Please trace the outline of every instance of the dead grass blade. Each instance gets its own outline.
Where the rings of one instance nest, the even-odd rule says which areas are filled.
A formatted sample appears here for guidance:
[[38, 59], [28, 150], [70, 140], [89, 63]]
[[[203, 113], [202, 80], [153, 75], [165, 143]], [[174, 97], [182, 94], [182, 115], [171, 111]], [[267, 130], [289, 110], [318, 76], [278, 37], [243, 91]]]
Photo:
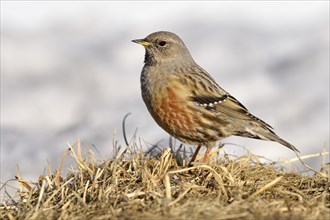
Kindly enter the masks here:
[[284, 176], [279, 176], [281, 177], [278, 177], [269, 183], [265, 185], [250, 196], [247, 198], [250, 200], [254, 199], [256, 196], [265, 191], [280, 181], [283, 177]]
[[62, 156], [56, 172], [56, 175], [54, 181], [55, 181], [55, 185], [57, 188], [60, 187], [61, 173], [62, 168], [64, 160], [70, 151], [72, 149], [70, 148], [64, 152]]
[[[322, 173], [318, 171], [317, 171], [304, 162], [302, 158], [300, 157], [296, 151], [293, 152], [296, 154], [296, 155], [298, 159], [302, 164], [304, 166], [308, 169], [312, 171], [316, 174], [324, 178], [325, 178], [329, 179], [330, 177], [330, 176], [324, 173]], [[330, 153], [328, 152], [323, 152], [328, 154]]]

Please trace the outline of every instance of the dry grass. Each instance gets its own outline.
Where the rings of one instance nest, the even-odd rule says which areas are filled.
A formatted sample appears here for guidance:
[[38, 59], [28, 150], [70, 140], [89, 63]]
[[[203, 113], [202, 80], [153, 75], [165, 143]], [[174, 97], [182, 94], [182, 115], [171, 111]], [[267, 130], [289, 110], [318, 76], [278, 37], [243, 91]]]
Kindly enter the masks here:
[[18, 172], [17, 181], [19, 189], [15, 196], [2, 203], [0, 211], [0, 219], [170, 219], [315, 219], [329, 219], [330, 211], [329, 178], [328, 174], [317, 172], [312, 176], [286, 171], [277, 163], [270, 163], [260, 162], [260, 158], [250, 154], [240, 157], [234, 157], [227, 154], [221, 157], [214, 155], [214, 159], [209, 165], [196, 163], [193, 167], [182, 166], [183, 161], [179, 154], [171, 152], [170, 148], [161, 152], [158, 156], [147, 156], [133, 148], [128, 148], [109, 161], [96, 162], [92, 154], [88, 154], [87, 158], [83, 158], [79, 141], [75, 146], [70, 148], [63, 156], [63, 160], [69, 153], [75, 160], [77, 165], [76, 169], [70, 171], [66, 177], [61, 176], [61, 163], [55, 173], [49, 166], [49, 175], [41, 176], [36, 183], [31, 183], [22, 179]]

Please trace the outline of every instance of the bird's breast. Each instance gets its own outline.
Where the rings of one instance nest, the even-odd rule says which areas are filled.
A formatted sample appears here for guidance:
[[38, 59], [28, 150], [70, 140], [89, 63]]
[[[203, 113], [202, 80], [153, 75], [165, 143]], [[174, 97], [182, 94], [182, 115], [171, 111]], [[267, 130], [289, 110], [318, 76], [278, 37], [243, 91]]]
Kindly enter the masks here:
[[191, 112], [186, 108], [187, 104], [185, 98], [180, 95], [179, 91], [175, 91], [175, 88], [166, 87], [162, 96], [158, 97], [153, 108], [158, 118], [159, 122], [163, 128], [171, 133], [176, 133], [179, 131], [188, 131], [192, 129], [193, 125], [193, 121]]
[[182, 83], [176, 75], [169, 76], [167, 75], [157, 80], [153, 80], [153, 78], [146, 74], [141, 76], [141, 86], [143, 99], [150, 113], [159, 126], [176, 138], [184, 142], [193, 144], [200, 143], [205, 143], [217, 140], [220, 134], [217, 128], [213, 125], [215, 122], [209, 118], [202, 117], [203, 115], [208, 114], [207, 111], [197, 106], [191, 100], [191, 92], [187, 89], [187, 85]]
[[150, 113], [158, 124], [165, 130], [174, 136], [180, 132], [191, 130], [193, 126], [193, 120], [191, 112], [189, 112], [187, 107], [188, 101], [186, 95], [182, 86], [176, 83], [173, 77], [164, 76], [160, 79], [153, 81], [152, 77], [141, 75], [141, 83], [142, 95], [145, 103]]

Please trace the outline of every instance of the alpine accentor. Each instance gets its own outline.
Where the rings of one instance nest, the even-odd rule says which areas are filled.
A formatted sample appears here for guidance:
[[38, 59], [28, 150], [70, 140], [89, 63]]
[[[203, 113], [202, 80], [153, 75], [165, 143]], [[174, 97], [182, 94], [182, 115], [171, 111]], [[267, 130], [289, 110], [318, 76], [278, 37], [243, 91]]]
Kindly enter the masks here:
[[254, 116], [235, 98], [219, 86], [211, 76], [194, 61], [182, 40], [176, 34], [169, 32], [162, 31], [153, 33], [142, 39], [133, 40], [133, 42], [143, 45], [146, 49], [144, 65], [141, 75], [141, 87], [143, 99], [150, 113], [157, 123], [161, 127], [171, 135], [183, 142], [191, 144], [197, 144], [198, 146], [192, 157], [191, 162], [195, 160], [197, 154], [201, 146], [207, 147], [204, 157], [204, 162], [209, 161], [210, 151], [217, 140], [233, 135], [266, 140], [275, 141], [295, 151], [299, 152], [295, 147], [275, 134], [272, 127], [260, 119]]

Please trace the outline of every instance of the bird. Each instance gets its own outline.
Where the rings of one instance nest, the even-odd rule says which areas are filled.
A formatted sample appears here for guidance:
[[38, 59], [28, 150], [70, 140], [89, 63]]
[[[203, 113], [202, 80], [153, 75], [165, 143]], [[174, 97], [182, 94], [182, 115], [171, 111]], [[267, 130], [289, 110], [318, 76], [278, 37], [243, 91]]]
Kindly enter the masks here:
[[297, 148], [277, 135], [272, 127], [268, 124], [250, 113], [247, 108], [234, 97], [218, 85], [211, 75], [196, 63], [184, 43], [179, 36], [174, 33], [167, 31], [159, 31], [149, 34], [146, 38], [132, 40], [132, 42], [142, 45], [145, 49], [144, 65], [140, 77], [141, 91], [143, 100], [149, 112], [159, 126], [172, 136], [184, 143], [194, 145], [198, 145], [189, 163], [190, 166], [195, 160], [201, 147], [207, 147], [202, 162], [209, 163], [211, 151], [217, 141], [230, 136], [237, 136], [272, 141], [277, 142], [294, 151], [299, 152]]

